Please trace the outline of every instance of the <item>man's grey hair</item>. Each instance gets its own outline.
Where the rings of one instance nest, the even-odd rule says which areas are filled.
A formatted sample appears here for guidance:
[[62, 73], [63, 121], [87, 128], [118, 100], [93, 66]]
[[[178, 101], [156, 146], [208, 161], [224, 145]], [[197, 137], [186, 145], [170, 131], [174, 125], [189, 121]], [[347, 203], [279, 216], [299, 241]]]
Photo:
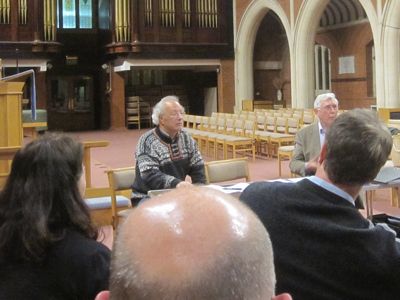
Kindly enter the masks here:
[[351, 185], [362, 185], [373, 180], [376, 176], [380, 169], [386, 162], [392, 148], [392, 138], [389, 131], [385, 125], [377, 118], [376, 113], [366, 109], [356, 109], [341, 114], [333, 123], [326, 137], [327, 151], [325, 161], [325, 170], [329, 178], [333, 183]]
[[180, 105], [179, 100], [180, 99], [176, 96], [170, 95], [163, 98], [154, 106], [152, 114], [152, 118], [153, 124], [158, 125], [159, 125], [159, 118], [165, 111], [165, 109], [166, 103], [171, 102], [177, 102], [182, 108], [182, 113], [184, 112], [184, 108]]
[[334, 93], [325, 93], [317, 96], [314, 102], [314, 109], [320, 108], [320, 107], [322, 103], [323, 102], [331, 99], [335, 101], [338, 106], [339, 102], [336, 97]]

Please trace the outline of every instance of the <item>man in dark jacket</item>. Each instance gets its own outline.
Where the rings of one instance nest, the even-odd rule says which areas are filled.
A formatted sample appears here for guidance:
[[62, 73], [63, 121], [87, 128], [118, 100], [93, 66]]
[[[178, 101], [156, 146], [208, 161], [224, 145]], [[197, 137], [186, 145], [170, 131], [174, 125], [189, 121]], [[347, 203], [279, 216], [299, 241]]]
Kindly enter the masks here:
[[307, 299], [397, 299], [400, 294], [398, 279], [400, 275], [400, 244], [391, 230], [382, 226], [375, 226], [361, 215], [354, 205], [354, 201], [365, 184], [373, 180], [388, 158], [392, 145], [392, 141], [389, 131], [376, 117], [373, 112], [359, 109], [341, 114], [333, 123], [327, 135], [319, 157], [316, 175], [303, 179], [296, 183], [272, 183], [260, 182], [251, 184], [241, 195], [241, 200], [248, 204], [260, 218], [270, 234], [274, 252], [277, 280], [277, 292], [288, 291], [296, 300]]

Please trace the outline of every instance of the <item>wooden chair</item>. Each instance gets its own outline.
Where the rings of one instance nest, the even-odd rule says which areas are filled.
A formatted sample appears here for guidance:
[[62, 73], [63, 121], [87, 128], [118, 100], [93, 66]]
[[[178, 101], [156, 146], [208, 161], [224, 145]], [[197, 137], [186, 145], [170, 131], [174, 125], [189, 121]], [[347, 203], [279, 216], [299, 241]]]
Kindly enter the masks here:
[[[278, 165], [279, 177], [281, 177], [282, 171], [282, 161], [286, 159], [291, 160], [292, 156], [293, 158], [294, 147], [296, 146], [292, 145], [289, 145], [285, 146], [280, 146], [278, 149], [278, 155], [277, 153], [278, 159]], [[291, 174], [291, 177], [293, 177], [293, 174]]]
[[115, 230], [118, 226], [119, 218], [126, 212], [122, 212], [131, 206], [131, 205], [123, 207], [118, 207], [117, 202], [117, 195], [122, 195], [130, 200], [131, 195], [132, 191], [132, 185], [135, 179], [135, 167], [128, 167], [124, 168], [111, 169], [106, 171], [108, 176], [109, 185], [111, 193], [111, 201], [112, 223]]
[[235, 180], [244, 178], [246, 182], [250, 181], [248, 162], [248, 160], [245, 156], [244, 158], [240, 158], [224, 160], [211, 161], [205, 163], [205, 170], [206, 180], [207, 184], [223, 182]]
[[137, 125], [138, 129], [141, 129], [141, 125], [144, 121], [148, 123], [148, 124], [150, 128], [151, 122], [151, 111], [150, 104], [147, 102], [143, 100], [138, 96], [130, 96], [132, 97], [127, 97], [126, 104], [126, 124], [128, 128], [131, 125]]

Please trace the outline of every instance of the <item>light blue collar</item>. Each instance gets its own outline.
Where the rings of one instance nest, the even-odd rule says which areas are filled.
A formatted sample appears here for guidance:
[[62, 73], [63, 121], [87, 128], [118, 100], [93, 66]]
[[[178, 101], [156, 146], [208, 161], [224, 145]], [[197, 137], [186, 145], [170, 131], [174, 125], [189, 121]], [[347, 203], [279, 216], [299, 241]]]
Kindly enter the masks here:
[[310, 181], [324, 189], [337, 195], [342, 198], [343, 198], [355, 206], [355, 202], [352, 196], [346, 192], [334, 185], [316, 176], [308, 176], [310, 177], [306, 177], [306, 179], [310, 180]]

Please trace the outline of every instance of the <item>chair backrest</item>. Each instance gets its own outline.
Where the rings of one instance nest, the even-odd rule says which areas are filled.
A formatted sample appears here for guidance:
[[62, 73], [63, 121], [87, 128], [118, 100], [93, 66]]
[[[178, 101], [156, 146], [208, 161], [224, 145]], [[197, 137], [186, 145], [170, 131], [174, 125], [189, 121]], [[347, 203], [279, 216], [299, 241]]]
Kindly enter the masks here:
[[254, 120], [246, 120], [244, 124], [244, 136], [252, 138], [254, 138], [256, 123]]
[[276, 120], [276, 129], [275, 127], [276, 132], [281, 133], [287, 133], [287, 118], [285, 117], [277, 117]]
[[205, 163], [205, 170], [206, 180], [207, 184], [222, 182], [230, 181], [243, 178], [247, 181], [245, 182], [250, 181], [249, 173], [248, 160], [245, 156], [245, 158], [240, 158], [224, 160], [211, 161]]
[[266, 131], [273, 132], [275, 132], [276, 124], [276, 117], [272, 116], [267, 116], [266, 119], [265, 127]]
[[111, 169], [106, 171], [108, 177], [109, 185], [111, 192], [111, 207], [112, 211], [113, 223], [114, 228], [116, 228], [118, 222], [117, 211], [117, 204], [116, 195], [125, 192], [129, 192], [129, 196], [131, 192], [132, 185], [135, 179], [135, 167], [128, 167], [124, 168]]
[[300, 127], [300, 119], [296, 118], [288, 118], [287, 121], [287, 133], [291, 134], [295, 134], [294, 135], [299, 131]]
[[240, 136], [244, 136], [244, 126], [245, 120], [243, 119], [236, 119], [234, 122], [234, 134]]

